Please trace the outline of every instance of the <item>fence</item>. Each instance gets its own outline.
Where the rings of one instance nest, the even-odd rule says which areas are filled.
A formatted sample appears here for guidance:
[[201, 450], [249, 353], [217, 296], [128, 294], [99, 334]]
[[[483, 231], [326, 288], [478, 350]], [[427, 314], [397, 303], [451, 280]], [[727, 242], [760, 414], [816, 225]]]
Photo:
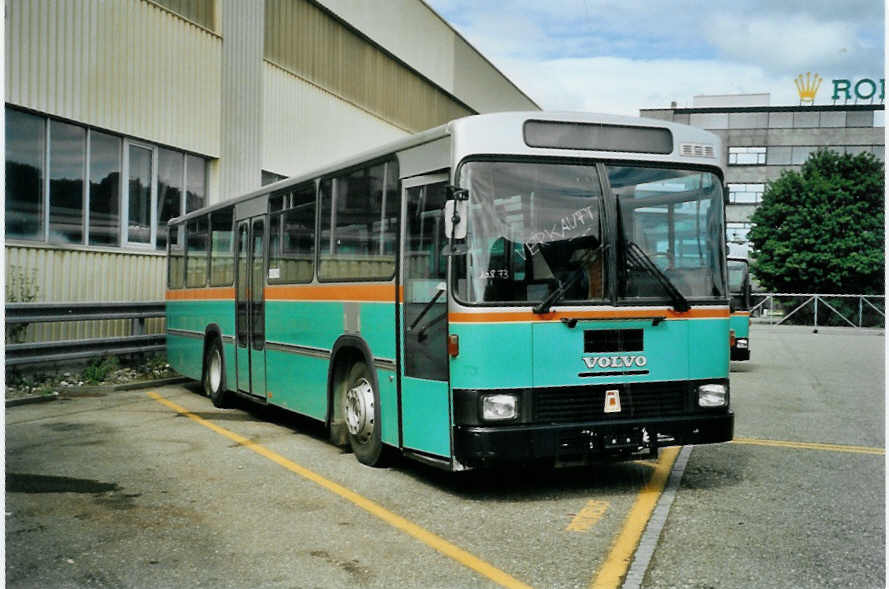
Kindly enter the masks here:
[[759, 318], [759, 322], [775, 326], [784, 324], [820, 326], [844, 326], [856, 328], [883, 328], [885, 324], [885, 295], [791, 293], [753, 293], [752, 297], [755, 302], [751, 308], [751, 316]]
[[[165, 350], [165, 333], [145, 334], [146, 319], [161, 318], [165, 316], [165, 303], [161, 301], [147, 302], [33, 303], [6, 303], [6, 367], [51, 362], [83, 359], [108, 355], [120, 356], [140, 353], [161, 352]], [[8, 341], [15, 338], [14, 334], [35, 323], [90, 321], [100, 320], [130, 320], [130, 335], [111, 337], [18, 343]]]

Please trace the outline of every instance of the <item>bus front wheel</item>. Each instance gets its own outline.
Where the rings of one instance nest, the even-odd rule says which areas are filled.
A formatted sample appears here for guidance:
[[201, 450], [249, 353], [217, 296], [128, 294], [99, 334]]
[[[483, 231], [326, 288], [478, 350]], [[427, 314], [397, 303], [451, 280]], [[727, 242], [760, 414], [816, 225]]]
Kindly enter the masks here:
[[223, 362], [221, 345], [218, 338], [213, 338], [210, 343], [207, 349], [204, 362], [204, 368], [203, 372], [204, 376], [203, 388], [205, 393], [216, 407], [222, 408], [227, 406], [227, 397], [224, 380]]
[[350, 445], [356, 457], [361, 463], [372, 466], [380, 465], [383, 451], [380, 429], [380, 416], [379, 395], [373, 384], [373, 378], [365, 362], [356, 362], [349, 371], [342, 396], [342, 408]]

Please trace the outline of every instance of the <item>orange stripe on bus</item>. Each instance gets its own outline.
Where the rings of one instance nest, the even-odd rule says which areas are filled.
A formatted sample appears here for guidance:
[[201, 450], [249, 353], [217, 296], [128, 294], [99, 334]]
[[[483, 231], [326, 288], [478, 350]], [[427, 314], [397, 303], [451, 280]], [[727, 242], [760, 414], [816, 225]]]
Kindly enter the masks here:
[[749, 316], [751, 312], [747, 311], [734, 311], [730, 314], [738, 316]]
[[556, 312], [540, 314], [524, 311], [520, 312], [450, 313], [447, 320], [452, 323], [485, 323], [558, 321], [563, 318], [582, 319], [649, 319], [662, 316], [669, 319], [729, 318], [729, 309], [693, 309], [686, 312], [679, 312], [668, 310], [618, 310], [596, 311]]
[[381, 302], [395, 302], [395, 286], [391, 284], [323, 284], [321, 285], [292, 285], [268, 286], [265, 291], [267, 300], [331, 301], [358, 301]]
[[234, 299], [234, 288], [230, 287], [221, 287], [217, 288], [203, 288], [176, 290], [168, 290], [166, 293], [166, 300], [209, 300]]

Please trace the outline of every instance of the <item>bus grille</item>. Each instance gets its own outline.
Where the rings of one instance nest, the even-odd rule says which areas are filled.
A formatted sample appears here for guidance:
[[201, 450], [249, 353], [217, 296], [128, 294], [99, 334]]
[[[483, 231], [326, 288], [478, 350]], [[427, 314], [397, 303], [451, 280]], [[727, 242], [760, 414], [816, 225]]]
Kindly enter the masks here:
[[[686, 401], [689, 397], [687, 383], [659, 383], [657, 384], [601, 386], [591, 387], [587, 386], [535, 389], [533, 393], [533, 421], [539, 423], [558, 423], [672, 416], [680, 415], [686, 412]], [[604, 413], [604, 407], [606, 390], [618, 389], [620, 393], [621, 413]]]

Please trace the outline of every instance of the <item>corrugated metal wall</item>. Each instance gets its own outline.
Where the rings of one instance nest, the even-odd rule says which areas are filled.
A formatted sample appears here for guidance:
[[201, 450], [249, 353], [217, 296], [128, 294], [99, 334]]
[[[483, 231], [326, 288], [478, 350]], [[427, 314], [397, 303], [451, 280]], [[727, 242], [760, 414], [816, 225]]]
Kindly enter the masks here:
[[335, 18], [308, 0], [267, 0], [265, 19], [265, 58], [307, 80], [405, 130], [415, 132], [427, 129], [474, 112], [415, 72], [396, 60]]
[[263, 76], [264, 99], [263, 112], [263, 163], [266, 169], [289, 175], [303, 173], [406, 135], [406, 132], [307, 82], [266, 61]]
[[262, 153], [262, 93], [264, 0], [222, 0], [222, 30], [224, 40], [222, 62], [222, 135], [219, 197], [223, 200], [234, 197], [257, 188], [261, 185]]
[[[166, 256], [150, 253], [141, 254], [128, 251], [89, 251], [85, 249], [63, 249], [44, 246], [6, 246], [5, 251], [7, 301], [11, 294], [17, 296], [23, 288], [36, 291], [36, 302], [151, 301], [163, 300], [165, 291]], [[42, 341], [130, 335], [130, 321], [82, 322], [34, 324], [28, 327], [26, 341]], [[163, 333], [163, 319], [151, 319], [146, 322], [146, 333]]]
[[221, 38], [152, 3], [136, 0], [8, 0], [6, 4], [6, 101], [35, 110], [208, 155], [218, 156], [220, 142]]

